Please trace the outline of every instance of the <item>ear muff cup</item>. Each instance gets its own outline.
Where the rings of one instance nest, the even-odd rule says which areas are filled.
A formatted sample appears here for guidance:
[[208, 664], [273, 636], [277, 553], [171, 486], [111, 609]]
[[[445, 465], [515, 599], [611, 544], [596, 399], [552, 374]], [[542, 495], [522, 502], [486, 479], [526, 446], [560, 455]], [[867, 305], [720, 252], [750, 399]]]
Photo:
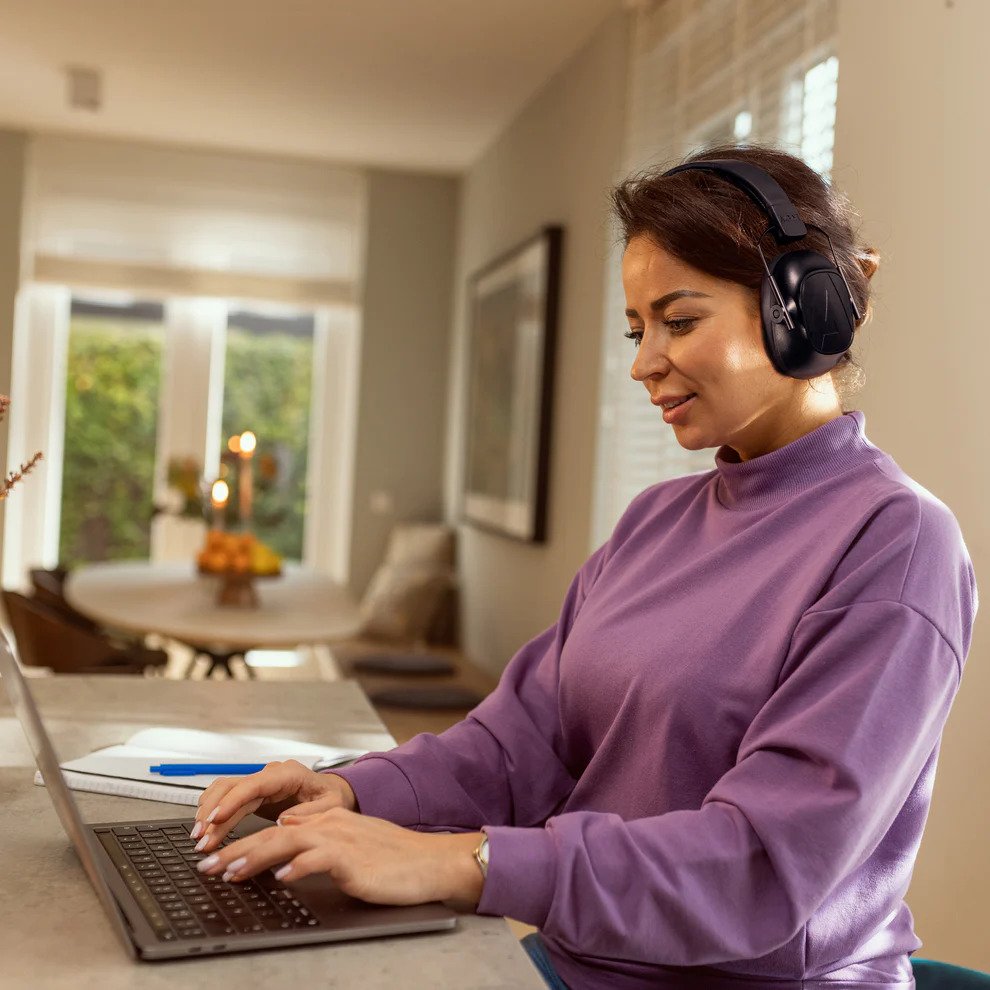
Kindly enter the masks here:
[[[840, 273], [829, 259], [816, 251], [796, 250], [778, 255], [769, 266], [771, 275], [779, 290], [794, 329], [788, 327], [777, 296], [768, 278], [764, 276], [761, 291], [761, 310], [763, 337], [768, 356], [778, 372], [794, 378], [808, 379], [821, 375], [833, 368], [851, 345], [855, 329], [855, 316]], [[809, 336], [808, 325], [814, 328], [815, 338]]]

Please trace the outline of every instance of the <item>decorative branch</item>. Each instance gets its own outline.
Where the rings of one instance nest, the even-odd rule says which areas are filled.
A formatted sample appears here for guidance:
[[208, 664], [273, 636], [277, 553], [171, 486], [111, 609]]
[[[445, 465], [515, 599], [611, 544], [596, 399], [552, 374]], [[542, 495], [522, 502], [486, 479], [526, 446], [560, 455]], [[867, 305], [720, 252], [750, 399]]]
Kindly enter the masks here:
[[[34, 454], [27, 463], [22, 463], [19, 470], [10, 472], [7, 477], [0, 485], [0, 501], [5, 500], [11, 491], [24, 475], [28, 474], [43, 457], [40, 451]], [[0, 395], [0, 422], [2, 422], [11, 404], [10, 398], [5, 395]]]

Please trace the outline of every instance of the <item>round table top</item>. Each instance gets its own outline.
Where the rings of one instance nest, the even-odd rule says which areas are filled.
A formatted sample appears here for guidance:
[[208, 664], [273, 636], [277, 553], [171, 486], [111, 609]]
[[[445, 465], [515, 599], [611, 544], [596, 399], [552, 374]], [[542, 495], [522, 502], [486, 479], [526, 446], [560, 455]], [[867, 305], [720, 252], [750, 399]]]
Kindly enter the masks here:
[[348, 590], [331, 578], [296, 565], [287, 565], [281, 576], [256, 580], [259, 607], [218, 606], [215, 601], [218, 577], [199, 575], [193, 562], [165, 562], [129, 561], [94, 563], [80, 567], [69, 575], [65, 587], [66, 600], [77, 610], [100, 624], [140, 634], [157, 633], [188, 644], [234, 650], [256, 648], [292, 648], [304, 644], [327, 642], [356, 635], [361, 625], [358, 604]]

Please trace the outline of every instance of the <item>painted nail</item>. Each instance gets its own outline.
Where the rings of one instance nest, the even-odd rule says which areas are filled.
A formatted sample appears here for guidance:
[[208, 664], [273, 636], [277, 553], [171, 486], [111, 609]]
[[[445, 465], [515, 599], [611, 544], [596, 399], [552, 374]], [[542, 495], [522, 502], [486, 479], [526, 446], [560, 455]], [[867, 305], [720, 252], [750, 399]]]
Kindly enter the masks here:
[[276, 871], [274, 873], [275, 878], [280, 880], [287, 876], [291, 870], [291, 864], [287, 864], [282, 867]]
[[227, 865], [226, 872], [231, 875], [238, 873], [244, 866], [247, 862], [246, 857], [240, 857]]
[[214, 818], [220, 809], [220, 806], [216, 806], [210, 814], [206, 819], [207, 823], [212, 822]]
[[202, 832], [203, 828], [202, 822], [196, 821], [190, 833], [190, 838], [194, 839], [198, 839]]
[[201, 872], [205, 872], [215, 866], [219, 861], [219, 854], [214, 854], [207, 857], [197, 864], [197, 870]]
[[202, 839], [196, 844], [195, 849], [197, 851], [202, 851], [206, 844], [208, 840], [208, 836], [204, 835]]

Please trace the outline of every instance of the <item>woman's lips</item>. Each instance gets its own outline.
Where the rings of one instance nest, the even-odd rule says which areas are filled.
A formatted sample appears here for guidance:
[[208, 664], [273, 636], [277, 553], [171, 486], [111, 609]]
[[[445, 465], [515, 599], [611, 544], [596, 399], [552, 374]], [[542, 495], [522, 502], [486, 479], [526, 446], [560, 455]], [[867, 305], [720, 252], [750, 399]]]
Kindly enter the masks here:
[[664, 409], [662, 415], [664, 422], [669, 423], [682, 421], [685, 416], [690, 412], [698, 395], [692, 395], [692, 397], [670, 409]]

